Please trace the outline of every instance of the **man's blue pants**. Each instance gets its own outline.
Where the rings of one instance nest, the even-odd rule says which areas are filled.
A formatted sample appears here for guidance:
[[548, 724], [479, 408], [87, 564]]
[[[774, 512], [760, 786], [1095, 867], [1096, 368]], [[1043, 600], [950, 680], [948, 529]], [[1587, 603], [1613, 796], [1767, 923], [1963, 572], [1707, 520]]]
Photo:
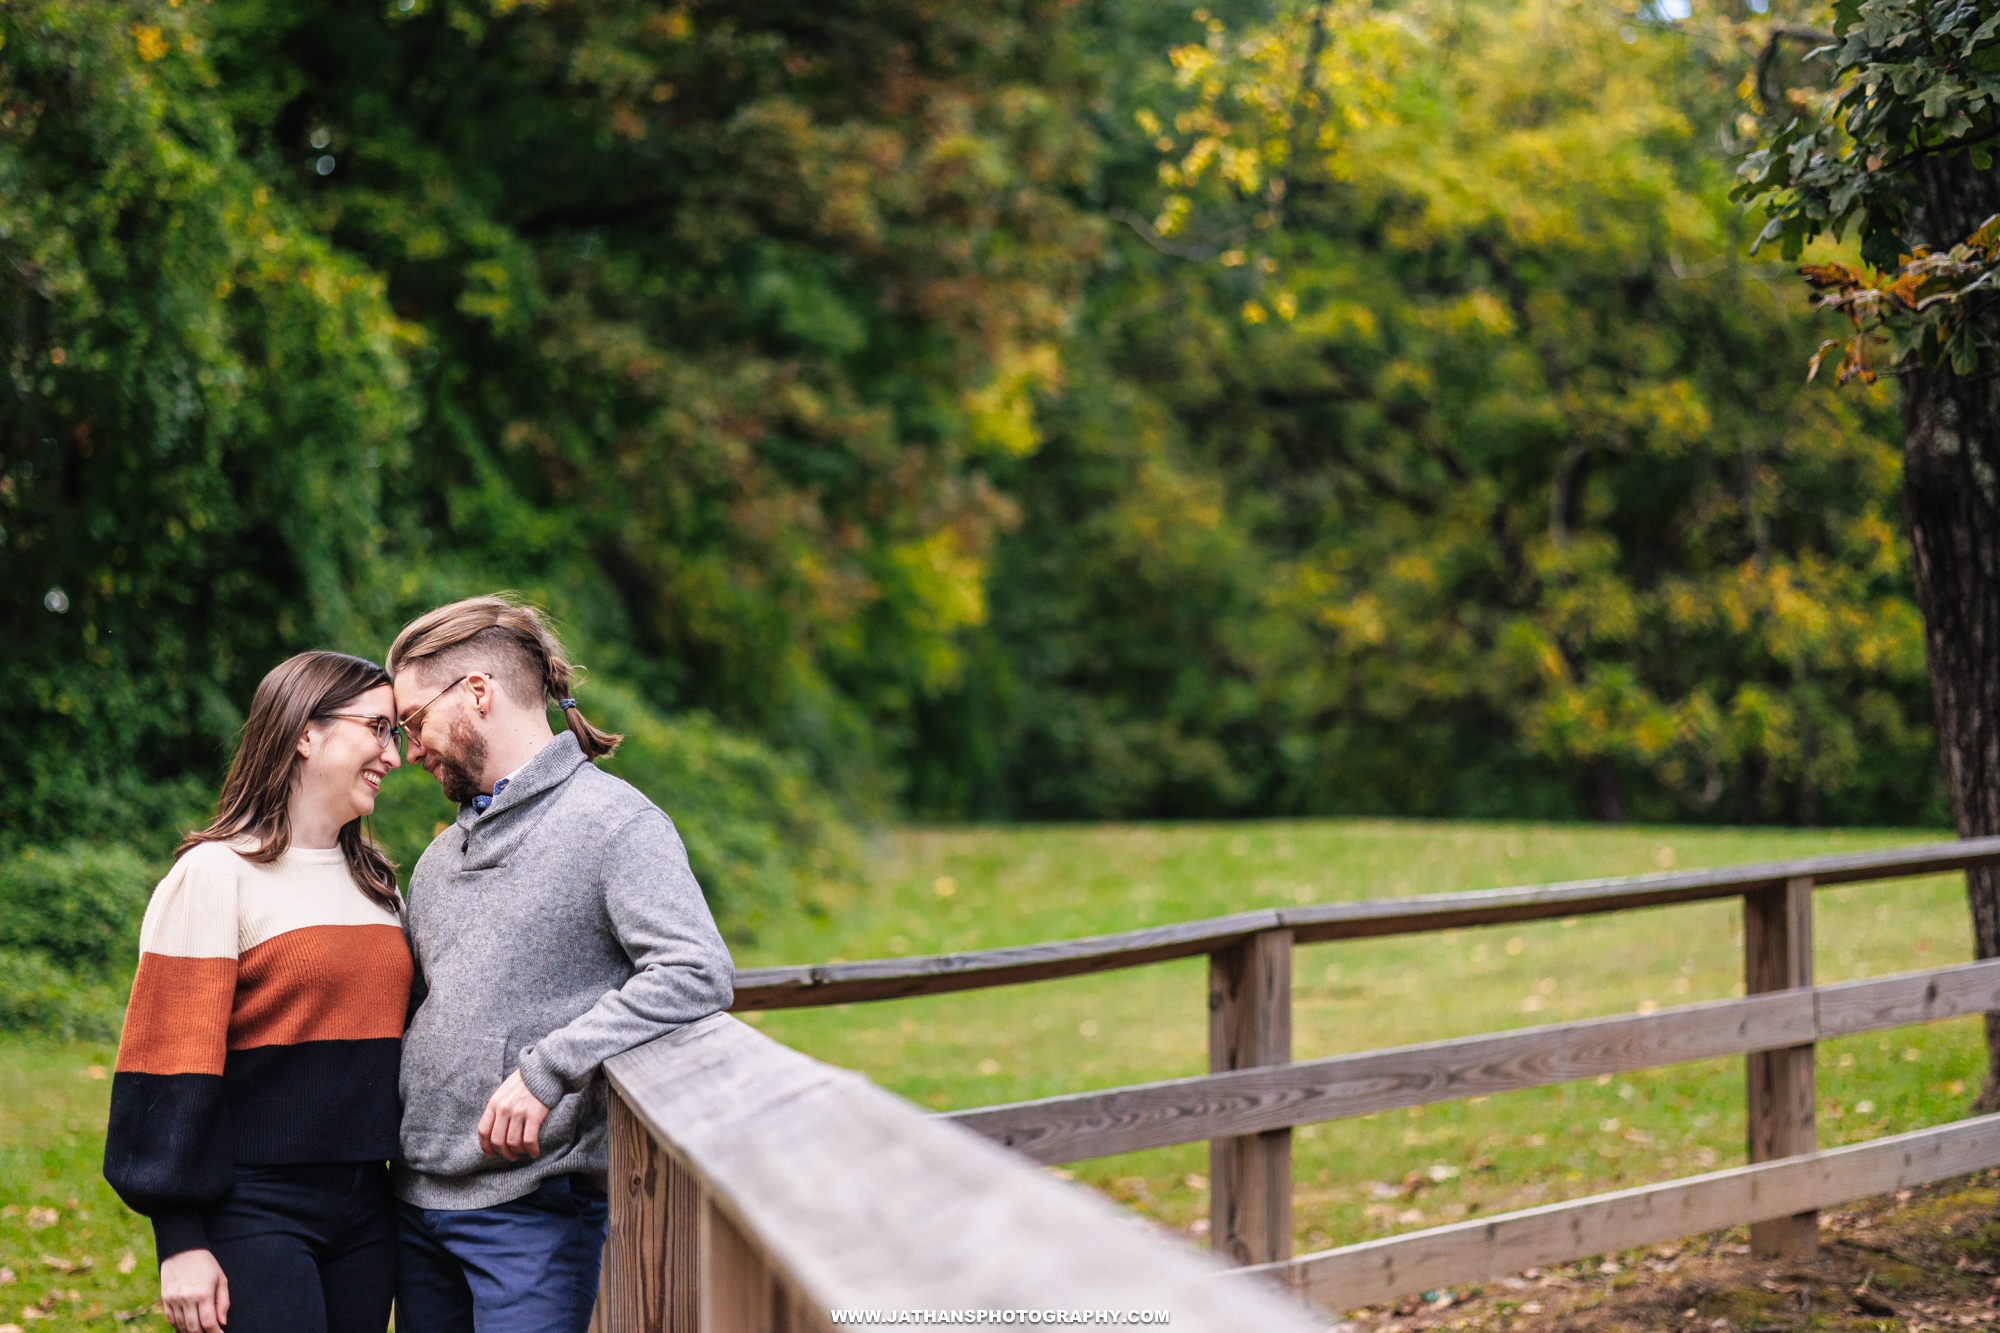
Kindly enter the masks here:
[[544, 1180], [532, 1194], [493, 1207], [468, 1210], [426, 1210], [401, 1201], [396, 1333], [586, 1333], [597, 1294], [608, 1210], [606, 1196], [581, 1177], [563, 1174]]

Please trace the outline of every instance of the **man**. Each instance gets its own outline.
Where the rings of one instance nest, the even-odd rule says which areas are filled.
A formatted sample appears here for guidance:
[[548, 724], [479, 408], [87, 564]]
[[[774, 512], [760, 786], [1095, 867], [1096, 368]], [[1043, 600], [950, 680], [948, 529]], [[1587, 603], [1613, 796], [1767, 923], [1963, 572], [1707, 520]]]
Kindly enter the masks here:
[[[406, 922], [418, 974], [401, 1066], [403, 1113], [395, 1187], [400, 1209], [399, 1333], [585, 1333], [593, 1308], [606, 1223], [607, 1095], [600, 1065], [611, 1056], [731, 1005], [733, 968], [671, 821], [638, 790], [594, 767], [621, 739], [589, 726], [568, 696], [574, 672], [555, 636], [534, 609], [495, 595], [434, 609], [401, 631], [387, 657], [409, 758], [434, 776], [461, 812], [422, 855], [410, 881]], [[553, 733], [546, 710], [559, 706], [568, 729]]]

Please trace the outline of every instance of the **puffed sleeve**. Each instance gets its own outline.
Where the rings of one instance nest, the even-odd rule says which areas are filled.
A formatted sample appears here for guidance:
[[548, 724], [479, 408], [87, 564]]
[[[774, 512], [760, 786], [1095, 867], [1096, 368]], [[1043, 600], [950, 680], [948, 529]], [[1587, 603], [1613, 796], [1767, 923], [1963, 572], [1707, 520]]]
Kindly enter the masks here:
[[199, 1210], [227, 1195], [232, 1183], [232, 1159], [223, 1074], [238, 965], [238, 890], [227, 847], [210, 843], [184, 854], [154, 891], [141, 927], [140, 956], [114, 1074], [104, 1167], [105, 1177], [126, 1204], [153, 1221], [159, 1258], [207, 1246]]

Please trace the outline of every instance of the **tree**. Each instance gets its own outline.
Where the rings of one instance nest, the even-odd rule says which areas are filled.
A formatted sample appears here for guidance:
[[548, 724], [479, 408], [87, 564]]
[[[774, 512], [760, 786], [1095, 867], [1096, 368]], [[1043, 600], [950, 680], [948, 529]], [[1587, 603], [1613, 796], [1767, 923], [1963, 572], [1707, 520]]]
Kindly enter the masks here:
[[482, 581], [551, 586], [588, 626], [600, 659], [665, 709], [698, 708], [807, 753], [846, 792], [890, 787], [911, 708], [959, 680], [962, 633], [985, 617], [984, 576], [992, 543], [1014, 511], [988, 480], [995, 463], [1035, 448], [1034, 394], [1057, 377], [1056, 344], [1099, 229], [1070, 196], [1089, 173], [1092, 142], [1070, 46], [1078, 30], [1054, 3], [837, 4], [519, 3], [456, 0], [400, 5], [227, 3], [215, 6], [217, 67], [243, 154], [329, 243], [383, 276], [391, 306], [425, 335], [410, 463], [390, 498], [392, 550], [424, 570], [423, 597]]
[[111, 836], [157, 843], [200, 810], [257, 678], [280, 658], [308, 642], [349, 644], [379, 610], [382, 474], [399, 462], [411, 413], [403, 355], [413, 331], [390, 313], [379, 277], [325, 243], [235, 155], [233, 128], [214, 101], [206, 34], [190, 5], [0, 4], [0, 352], [9, 370], [0, 387], [0, 615], [0, 746], [18, 758], [15, 779], [0, 787], [0, 844]]
[[[1820, 234], [1858, 233], [1862, 258], [1874, 271], [1808, 270], [1856, 320], [1842, 371], [1865, 375], [1869, 341], [1886, 336], [1902, 388], [1903, 504], [1945, 772], [1957, 829], [1964, 838], [2000, 834], [2000, 531], [2000, 346], [1992, 293], [1994, 219], [2000, 215], [2000, 180], [1992, 158], [2000, 132], [2000, 5], [1990, 0], [1844, 0], [1833, 8], [1826, 79], [1789, 97], [1795, 111], [1744, 164], [1742, 195], [1764, 201], [1771, 217], [1762, 238], [1780, 241], [1787, 259]], [[1967, 872], [1977, 957], [2000, 957], [2000, 869]], [[1987, 1015], [1989, 1073], [1974, 1106], [1982, 1111], [2000, 1110], [2000, 1015]]]
[[1595, 4], [1483, 2], [1378, 7], [1310, 4], [1240, 23], [1198, 14], [1159, 83], [1134, 88], [1108, 181], [1121, 236], [1094, 278], [1040, 451], [998, 474], [1024, 518], [996, 555], [992, 668], [968, 703], [1003, 740], [984, 778], [957, 777], [976, 808], [1056, 814], [1334, 812], [1806, 822], [1902, 822], [1941, 815], [1917, 621], [1899, 532], [1891, 398], [1881, 389], [1845, 396], [1797, 377], [1824, 324], [1778, 265], [1743, 262], [1744, 220], [1728, 200], [1737, 88], [1755, 60], [1726, 35], [1616, 19]]

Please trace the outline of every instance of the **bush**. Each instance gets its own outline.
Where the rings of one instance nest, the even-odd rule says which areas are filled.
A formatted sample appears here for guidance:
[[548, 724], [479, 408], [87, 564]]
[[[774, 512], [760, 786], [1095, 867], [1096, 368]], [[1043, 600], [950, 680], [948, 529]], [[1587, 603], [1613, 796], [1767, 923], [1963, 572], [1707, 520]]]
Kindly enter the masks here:
[[68, 1039], [115, 1039], [120, 1030], [124, 1005], [129, 992], [129, 977], [108, 979], [62, 968], [43, 954], [31, 951], [0, 950], [0, 1032], [40, 1032]]
[[153, 887], [161, 872], [128, 847], [72, 844], [60, 849], [28, 848], [0, 863], [0, 950], [38, 952], [60, 967], [90, 972], [130, 971], [136, 966], [139, 929]]
[[139, 929], [158, 869], [128, 847], [73, 844], [60, 849], [30, 847], [0, 862], [0, 1030], [49, 1032], [68, 1037], [115, 1037], [137, 955]]
[[589, 686], [588, 714], [595, 725], [625, 734], [623, 743], [605, 768], [636, 786], [672, 817], [687, 847], [691, 864], [725, 933], [752, 939], [759, 927], [784, 911], [816, 911], [815, 890], [820, 884], [851, 877], [857, 863], [856, 834], [800, 762], [697, 711], [666, 718], [619, 685], [598, 681]]

